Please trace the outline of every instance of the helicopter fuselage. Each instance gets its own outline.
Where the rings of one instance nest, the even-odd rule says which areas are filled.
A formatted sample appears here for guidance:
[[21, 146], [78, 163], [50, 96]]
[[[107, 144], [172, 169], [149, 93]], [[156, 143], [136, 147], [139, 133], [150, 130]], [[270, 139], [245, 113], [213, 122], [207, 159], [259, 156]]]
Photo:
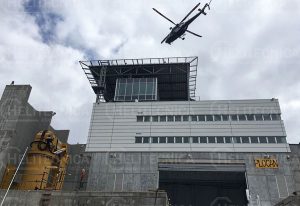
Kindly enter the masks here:
[[170, 44], [178, 38], [180, 38], [185, 33], [188, 28], [188, 26], [202, 13], [200, 12], [198, 13], [190, 19], [188, 21], [180, 23], [181, 24], [176, 24], [174, 28], [173, 27], [171, 31], [168, 35], [165, 41], [166, 43]]

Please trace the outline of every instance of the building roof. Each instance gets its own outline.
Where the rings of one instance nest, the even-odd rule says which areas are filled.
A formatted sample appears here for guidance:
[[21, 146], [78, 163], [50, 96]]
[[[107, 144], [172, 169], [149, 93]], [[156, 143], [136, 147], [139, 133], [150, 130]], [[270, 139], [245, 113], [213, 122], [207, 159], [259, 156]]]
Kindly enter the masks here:
[[169, 57], [167, 58], [154, 58], [132, 59], [99, 60], [83, 61], [79, 62], [89, 81], [95, 94], [103, 97], [107, 101], [113, 101], [115, 92], [116, 79], [121, 78], [157, 78], [159, 98], [160, 101], [184, 101], [195, 97], [197, 69], [198, 57]]

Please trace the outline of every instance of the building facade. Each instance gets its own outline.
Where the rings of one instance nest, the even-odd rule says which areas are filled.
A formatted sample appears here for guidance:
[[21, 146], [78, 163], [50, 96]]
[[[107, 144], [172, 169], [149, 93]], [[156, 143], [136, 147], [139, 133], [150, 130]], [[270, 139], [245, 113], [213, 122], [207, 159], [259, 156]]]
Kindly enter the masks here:
[[296, 190], [294, 166], [290, 156], [292, 151], [286, 141], [286, 134], [278, 100], [274, 99], [195, 101], [197, 61], [196, 57], [174, 58], [115, 60], [80, 62], [88, 78], [97, 97], [93, 107], [86, 151], [91, 154], [89, 177], [87, 181], [87, 190], [114, 191], [144, 191], [161, 189], [167, 191], [171, 205], [273, 205], [287, 197]]

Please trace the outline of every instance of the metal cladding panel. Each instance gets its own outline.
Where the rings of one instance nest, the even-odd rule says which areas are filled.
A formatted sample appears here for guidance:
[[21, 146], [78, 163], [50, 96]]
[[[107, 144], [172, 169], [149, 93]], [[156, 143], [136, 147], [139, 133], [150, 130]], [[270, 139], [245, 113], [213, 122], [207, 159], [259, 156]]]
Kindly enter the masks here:
[[198, 144], [194, 143], [184, 144], [135, 144], [135, 137], [151, 137], [155, 136], [159, 137], [178, 136], [286, 136], [284, 125], [282, 120], [270, 121], [232, 121], [194, 122], [190, 121], [186, 122], [137, 122], [137, 116], [170, 115], [200, 115], [205, 114], [209, 115], [216, 114], [259, 114], [264, 113], [281, 114], [278, 100], [274, 99], [265, 99], [263, 100], [231, 100], [209, 101], [177, 101], [133, 102], [119, 102], [95, 103], [92, 115], [86, 151], [96, 152], [105, 151], [145, 151], [145, 147], [149, 151], [208, 151], [206, 149], [219, 151], [264, 152], [267, 147], [267, 151], [272, 151], [272, 146], [275, 152], [289, 152], [289, 147], [285, 144], [276, 144], [274, 148], [271, 144], [267, 145], [263, 144], [236, 144], [232, 143], [226, 144]]

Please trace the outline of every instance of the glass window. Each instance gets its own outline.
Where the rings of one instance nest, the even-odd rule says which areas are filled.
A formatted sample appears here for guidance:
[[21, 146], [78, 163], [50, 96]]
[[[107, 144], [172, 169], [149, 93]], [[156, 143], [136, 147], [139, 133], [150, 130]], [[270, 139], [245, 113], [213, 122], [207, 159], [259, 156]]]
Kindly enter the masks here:
[[135, 143], [142, 143], [142, 137], [135, 137]]
[[140, 100], [157, 100], [157, 93], [156, 89], [157, 79], [155, 78], [123, 78], [121, 79], [117, 79], [116, 83], [115, 100], [116, 101], [135, 101], [135, 99]]
[[195, 143], [199, 143], [199, 138], [197, 137], [192, 137], [192, 142]]
[[251, 143], [260, 143], [258, 141], [258, 137], [250, 137]]
[[286, 143], [286, 138], [284, 137], [276, 137], [277, 143]]
[[224, 143], [224, 137], [217, 137], [217, 143]]
[[189, 116], [187, 115], [183, 115], [183, 121], [189, 121]]
[[152, 121], [154, 122], [158, 122], [158, 116], [152, 116]]
[[137, 122], [143, 122], [143, 116], [137, 116]]
[[166, 122], [166, 116], [160, 116], [159, 120], [161, 121], [159, 122]]
[[263, 117], [265, 121], [267, 120], [271, 120], [270, 114], [263, 114]]
[[182, 137], [175, 137], [175, 142], [178, 143], [182, 143]]
[[230, 115], [231, 117], [232, 122], [233, 121], [237, 121], [238, 120], [237, 115]]
[[198, 120], [201, 121], [205, 121], [205, 115], [198, 115]]
[[150, 122], [150, 116], [144, 116], [144, 122]]
[[247, 117], [248, 122], [249, 121], [253, 121], [254, 119], [254, 115], [252, 114], [248, 114], [246, 115]]
[[242, 143], [250, 143], [249, 138], [250, 137], [241, 137], [242, 141]]
[[158, 143], [158, 137], [152, 137], [152, 143]]
[[267, 138], [263, 136], [264, 137], [259, 137], [259, 142], [262, 143], [267, 143]]
[[239, 119], [239, 121], [245, 121], [246, 120], [246, 116], [244, 115], [238, 115]]
[[207, 137], [200, 137], [200, 143], [207, 143]]
[[213, 115], [206, 115], [206, 121], [213, 121]]
[[167, 116], [167, 121], [169, 122], [173, 122], [174, 120], [174, 116], [170, 115]]
[[215, 143], [215, 137], [210, 137], [212, 136], [208, 137], [208, 143]]
[[241, 143], [241, 138], [239, 137], [233, 137], [234, 144], [235, 143]]
[[191, 121], [197, 121], [197, 116], [196, 115], [192, 115], [191, 117]]
[[229, 137], [225, 137], [225, 143], [232, 143], [232, 140], [231, 139], [233, 138]]
[[255, 114], [255, 120], [258, 121], [262, 121], [263, 119], [262, 114]]
[[229, 119], [229, 115], [222, 115], [222, 120], [224, 121], [228, 121]]
[[268, 137], [268, 143], [276, 143], [275, 137]]
[[149, 143], [150, 141], [150, 137], [143, 137], [143, 143]]
[[180, 115], [176, 115], [175, 117], [175, 121], [181, 121], [181, 116]]
[[166, 137], [159, 137], [159, 143], [166, 143]]
[[271, 114], [272, 120], [281, 120], [280, 115], [281, 114]]
[[167, 143], [174, 143], [174, 137], [167, 137]]
[[183, 143], [189, 143], [189, 137], [183, 137]]
[[221, 121], [221, 115], [214, 115], [214, 121]]

